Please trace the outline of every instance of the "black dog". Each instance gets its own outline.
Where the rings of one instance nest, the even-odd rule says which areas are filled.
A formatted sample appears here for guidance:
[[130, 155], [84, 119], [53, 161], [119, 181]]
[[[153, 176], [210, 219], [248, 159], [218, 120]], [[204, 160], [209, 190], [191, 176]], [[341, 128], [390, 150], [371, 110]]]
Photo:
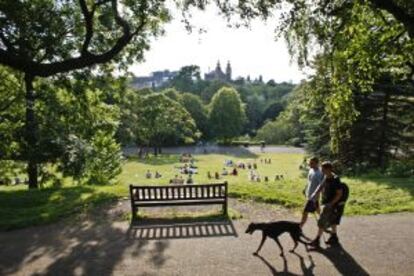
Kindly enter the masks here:
[[263, 223], [251, 223], [248, 227], [245, 232], [251, 234], [256, 230], [262, 230], [262, 234], [263, 234], [261, 242], [257, 250], [252, 254], [257, 255], [261, 249], [267, 237], [274, 239], [278, 245], [281, 251], [280, 257], [284, 255], [283, 248], [278, 239], [281, 234], [287, 232], [289, 233], [294, 242], [294, 247], [289, 251], [293, 253], [298, 245], [298, 241], [302, 243], [306, 246], [308, 243], [300, 238], [302, 237], [309, 241], [310, 239], [305, 236], [304, 235], [300, 226], [299, 223], [292, 222], [286, 221], [277, 221], [279, 222]]

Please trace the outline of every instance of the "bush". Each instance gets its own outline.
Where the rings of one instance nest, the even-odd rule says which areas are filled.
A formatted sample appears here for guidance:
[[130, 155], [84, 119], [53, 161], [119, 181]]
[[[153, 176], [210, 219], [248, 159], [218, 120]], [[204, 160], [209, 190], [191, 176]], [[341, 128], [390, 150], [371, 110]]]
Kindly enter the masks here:
[[[258, 130], [256, 138], [264, 141], [268, 144], [290, 144], [289, 141], [295, 138], [294, 134], [291, 127], [281, 120], [277, 120], [275, 121], [267, 122], [263, 127]], [[298, 144], [298, 141], [291, 141], [294, 143]]]
[[386, 168], [386, 173], [388, 176], [397, 177], [409, 177], [414, 176], [414, 160], [393, 160], [395, 161], [391, 161], [387, 169]]
[[61, 165], [59, 169], [62, 171], [64, 176], [71, 176], [78, 182], [84, 182], [90, 184], [109, 184], [121, 171], [121, 167], [122, 155], [120, 146], [111, 135], [102, 131], [99, 131], [94, 134], [90, 141], [81, 139], [75, 136], [71, 136], [67, 149], [62, 159]]

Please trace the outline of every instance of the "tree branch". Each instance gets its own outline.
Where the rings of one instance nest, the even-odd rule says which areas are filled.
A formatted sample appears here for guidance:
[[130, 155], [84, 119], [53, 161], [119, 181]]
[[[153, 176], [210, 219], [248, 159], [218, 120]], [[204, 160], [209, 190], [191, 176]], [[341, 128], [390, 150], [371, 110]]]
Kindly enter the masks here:
[[5, 104], [2, 106], [0, 106], [0, 113], [4, 112], [18, 99], [17, 95], [16, 97], [14, 97]]
[[12, 44], [5, 36], [1, 30], [0, 34], [0, 38], [2, 42], [6, 47], [8, 51], [13, 52], [15, 52], [14, 48]]
[[374, 6], [380, 9], [385, 10], [392, 14], [396, 19], [404, 25], [408, 33], [411, 38], [414, 38], [414, 16], [413, 16], [406, 12], [407, 11], [403, 8], [394, 3], [394, 1], [390, 0], [369, 0]]
[[[117, 0], [111, 0], [113, 12], [114, 12], [115, 21], [122, 29], [123, 34], [108, 51], [100, 54], [95, 54], [89, 53], [85, 55], [81, 54], [77, 57], [70, 58], [62, 61], [50, 63], [39, 63], [20, 56], [12, 55], [7, 51], [0, 49], [0, 64], [6, 65], [30, 75], [42, 77], [48, 77], [57, 74], [92, 66], [98, 64], [103, 64], [113, 59], [117, 55], [130, 43], [133, 38], [143, 30], [146, 24], [145, 13], [141, 11], [141, 20], [136, 30], [132, 34], [130, 26], [127, 21], [120, 16], [118, 9]], [[104, 0], [98, 2], [98, 5], [109, 1]]]
[[90, 43], [93, 35], [93, 18], [95, 10], [95, 8], [92, 9], [92, 11], [89, 11], [86, 3], [85, 0], [79, 0], [79, 2], [81, 9], [85, 22], [85, 26], [86, 32], [84, 41], [82, 47], [81, 51], [81, 55], [85, 55], [89, 54], [88, 49]]

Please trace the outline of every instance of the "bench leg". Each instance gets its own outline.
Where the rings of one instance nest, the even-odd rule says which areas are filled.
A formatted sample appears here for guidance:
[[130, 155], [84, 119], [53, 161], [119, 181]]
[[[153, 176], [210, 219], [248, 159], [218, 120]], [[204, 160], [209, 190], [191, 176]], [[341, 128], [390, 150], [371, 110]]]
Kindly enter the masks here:
[[227, 201], [223, 204], [222, 213], [223, 211], [223, 215], [227, 216], [228, 214]]
[[134, 206], [132, 208], [132, 219], [133, 221], [137, 220], [138, 216], [137, 218], [138, 211], [138, 208]]

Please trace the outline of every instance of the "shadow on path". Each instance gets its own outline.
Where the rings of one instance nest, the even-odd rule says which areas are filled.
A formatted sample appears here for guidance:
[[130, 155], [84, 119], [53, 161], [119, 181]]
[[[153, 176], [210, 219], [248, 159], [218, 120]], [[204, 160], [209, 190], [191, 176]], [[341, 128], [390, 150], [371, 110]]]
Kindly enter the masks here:
[[283, 271], [279, 271], [279, 273], [274, 266], [270, 263], [265, 258], [260, 255], [254, 255], [259, 259], [269, 268], [271, 275], [275, 276], [280, 275], [288, 275], [297, 276], [297, 274], [292, 273], [288, 271], [288, 267], [286, 257], [283, 256]]
[[363, 276], [367, 276], [370, 274], [342, 247], [343, 246], [339, 245], [334, 247], [329, 247], [325, 249], [320, 249], [312, 250], [312, 252], [316, 252], [323, 255], [334, 265], [337, 270], [339, 274], [344, 275]]
[[100, 209], [98, 214], [88, 215], [88, 219], [79, 221], [75, 217], [71, 220], [51, 225], [39, 227], [33, 227], [15, 231], [2, 233], [0, 237], [0, 275], [18, 274], [25, 275], [113, 275], [117, 265], [121, 262], [125, 253], [136, 257], [151, 253], [150, 261], [160, 268], [166, 261], [165, 251], [169, 246], [169, 241], [158, 241], [152, 244], [148, 241], [132, 241], [125, 238], [125, 229], [120, 228], [113, 224], [116, 219], [115, 215], [108, 212], [114, 206], [105, 206], [104, 210]]
[[147, 240], [178, 239], [202, 238], [215, 237], [230, 237], [228, 236], [238, 237], [237, 232], [231, 220], [226, 218], [221, 218], [205, 221], [201, 221], [197, 218], [192, 219], [189, 218], [185, 219], [144, 219], [132, 221], [126, 236], [130, 239]]

